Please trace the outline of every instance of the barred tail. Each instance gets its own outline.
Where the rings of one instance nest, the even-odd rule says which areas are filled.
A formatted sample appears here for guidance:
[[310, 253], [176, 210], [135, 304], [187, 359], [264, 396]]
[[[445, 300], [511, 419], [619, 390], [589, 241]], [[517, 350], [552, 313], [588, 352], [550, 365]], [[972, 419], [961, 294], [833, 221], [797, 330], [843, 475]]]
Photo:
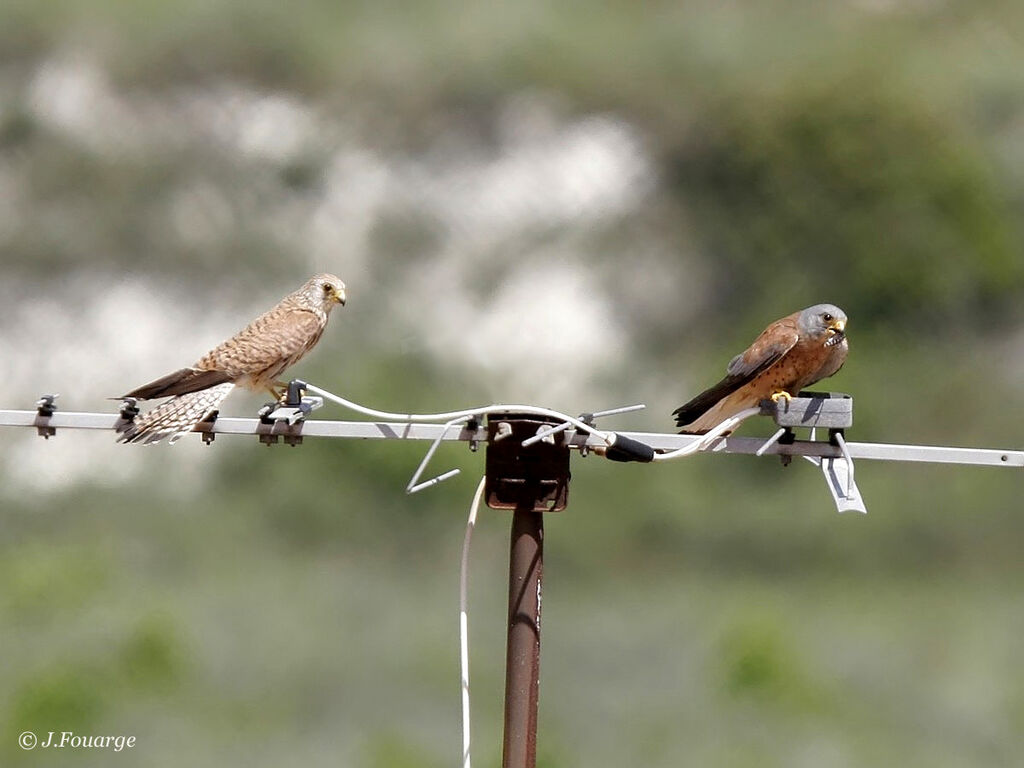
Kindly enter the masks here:
[[169, 437], [169, 443], [175, 442], [180, 436], [191, 431], [195, 425], [203, 420], [214, 411], [233, 389], [235, 384], [227, 382], [199, 391], [176, 396], [134, 419], [122, 427], [118, 442], [152, 444]]

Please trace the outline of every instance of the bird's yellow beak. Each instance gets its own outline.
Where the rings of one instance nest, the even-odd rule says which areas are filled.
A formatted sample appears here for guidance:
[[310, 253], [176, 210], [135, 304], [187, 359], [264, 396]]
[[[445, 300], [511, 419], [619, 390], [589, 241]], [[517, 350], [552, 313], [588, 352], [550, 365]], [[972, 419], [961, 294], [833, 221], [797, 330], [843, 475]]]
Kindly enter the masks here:
[[836, 319], [831, 323], [829, 324], [828, 329], [837, 332], [845, 332], [846, 319]]
[[346, 302], [346, 296], [345, 289], [343, 288], [334, 292], [334, 298], [340, 305], [344, 306]]

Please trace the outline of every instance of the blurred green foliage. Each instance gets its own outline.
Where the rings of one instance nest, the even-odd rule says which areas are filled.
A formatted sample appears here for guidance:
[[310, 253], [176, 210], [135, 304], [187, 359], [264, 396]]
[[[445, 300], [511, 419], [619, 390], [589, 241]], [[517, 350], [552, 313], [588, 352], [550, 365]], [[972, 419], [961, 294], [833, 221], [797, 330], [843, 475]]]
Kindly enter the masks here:
[[979, 142], [952, 119], [935, 113], [912, 94], [896, 92], [880, 71], [873, 71], [813, 85], [801, 81], [766, 94], [742, 95], [709, 117], [704, 135], [681, 151], [674, 170], [708, 242], [708, 250], [721, 256], [721, 293], [740, 306], [765, 304], [764, 286], [789, 281], [789, 293], [799, 296], [821, 280], [811, 276], [818, 271], [840, 287], [850, 315], [874, 323], [915, 323], [956, 327], [965, 322], [987, 324], [1018, 308], [1024, 289], [1024, 260], [1020, 253], [1019, 223]]
[[[559, 118], [610, 114], [636, 128], [653, 163], [654, 190], [636, 215], [604, 217], [585, 233], [522, 233], [466, 282], [482, 307], [519, 262], [566, 240], [589, 255], [594, 276], [615, 290], [637, 242], [654, 243], [649, 285], [678, 279], [680, 297], [657, 310], [611, 301], [608, 309], [630, 334], [631, 357], [603, 392], [630, 402], [646, 374], [659, 384], [646, 427], [667, 429], [669, 410], [709, 379], [771, 319], [819, 300], [835, 301], [851, 314], [852, 359], [829, 386], [856, 394], [856, 439], [1020, 446], [1024, 167], [1023, 7], [1018, 3], [660, 3], [370, 4], [347, 2], [6, 2], [0, 11], [0, 173], [21, 213], [1, 219], [0, 264], [5, 287], [27, 296], [84, 273], [137, 272], [235, 307], [257, 287], [290, 285], [307, 264], [292, 212], [322, 191], [332, 136], [281, 161], [235, 158], [216, 145], [180, 140], [189, 90], [225, 84], [306, 99], [329, 124], [345, 124], [383, 156], [453, 155], [469, 166], [480, 147], [495, 146], [504, 102], [522, 91], [551, 95]], [[872, 514], [837, 518], [813, 469], [717, 455], [659, 468], [574, 459], [570, 509], [549, 517], [540, 746], [543, 765], [855, 765], [1012, 766], [1024, 748], [1020, 473], [860, 463], [857, 476]], [[15, 739], [24, 729], [136, 734], [139, 744], [128, 761], [140, 765], [444, 765], [459, 756], [455, 604], [458, 547], [479, 461], [458, 445], [441, 448], [434, 464], [467, 467], [464, 476], [411, 498], [401, 493], [423, 446], [310, 440], [297, 450], [218, 439], [203, 459], [216, 469], [196, 479], [162, 453], [126, 486], [97, 481], [49, 493], [5, 493], [0, 511], [0, 709], [3, 764], [109, 765], [110, 754], [21, 753]], [[490, 397], [480, 384], [408, 339], [385, 338], [391, 286], [412, 274], [425, 279], [450, 244], [427, 212], [385, 211], [370, 226], [366, 284], [349, 288], [385, 309], [337, 318], [302, 374], [381, 408], [454, 408]], [[36, 118], [30, 84], [47, 61], [81, 56], [98, 64], [112, 89], [151, 107], [166, 140], [139, 150], [97, 151]], [[484, 512], [473, 554], [474, 735], [479, 765], [499, 764], [506, 515]], [[211, 237], [188, 241], [172, 223], [178, 193], [191, 184], [221, 192], [226, 204], [198, 206]], [[17, 450], [14, 436], [0, 433], [0, 451]], [[61, 442], [108, 438], [61, 433]]]

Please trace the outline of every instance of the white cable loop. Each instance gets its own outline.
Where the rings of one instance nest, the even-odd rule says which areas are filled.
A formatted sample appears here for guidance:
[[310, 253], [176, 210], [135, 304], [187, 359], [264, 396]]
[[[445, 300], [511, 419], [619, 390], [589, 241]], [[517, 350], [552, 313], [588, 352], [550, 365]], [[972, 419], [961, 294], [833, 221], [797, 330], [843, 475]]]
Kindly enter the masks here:
[[480, 480], [471, 505], [468, 518], [461, 559], [459, 600], [460, 614], [460, 653], [461, 675], [463, 740], [463, 768], [470, 768], [470, 701], [469, 678], [468, 617], [468, 563], [470, 546], [477, 515], [486, 484], [486, 476]]
[[733, 430], [746, 419], [761, 412], [760, 407], [750, 407], [726, 419], [697, 440], [679, 449], [664, 453], [657, 453], [653, 456], [655, 461], [666, 461], [691, 455], [695, 453], [707, 450], [711, 445], [725, 433]]
[[544, 407], [530, 405], [498, 404], [441, 413], [429, 414], [393, 413], [370, 408], [363, 406], [315, 386], [307, 383], [305, 389], [352, 410], [376, 418], [390, 419], [408, 422], [455, 422], [465, 419], [498, 413], [510, 412], [551, 417], [570, 424], [587, 433], [592, 434], [610, 446], [614, 441], [608, 434], [584, 422], [578, 418]]

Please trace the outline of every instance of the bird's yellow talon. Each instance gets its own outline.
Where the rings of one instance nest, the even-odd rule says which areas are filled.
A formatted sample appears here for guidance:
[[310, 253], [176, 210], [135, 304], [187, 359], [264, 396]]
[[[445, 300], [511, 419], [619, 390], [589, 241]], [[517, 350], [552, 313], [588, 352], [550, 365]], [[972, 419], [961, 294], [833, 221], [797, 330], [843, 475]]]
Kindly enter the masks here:
[[777, 404], [781, 400], [785, 400], [787, 404], [791, 401], [793, 396], [785, 390], [778, 390], [778, 391], [771, 393], [771, 400]]

